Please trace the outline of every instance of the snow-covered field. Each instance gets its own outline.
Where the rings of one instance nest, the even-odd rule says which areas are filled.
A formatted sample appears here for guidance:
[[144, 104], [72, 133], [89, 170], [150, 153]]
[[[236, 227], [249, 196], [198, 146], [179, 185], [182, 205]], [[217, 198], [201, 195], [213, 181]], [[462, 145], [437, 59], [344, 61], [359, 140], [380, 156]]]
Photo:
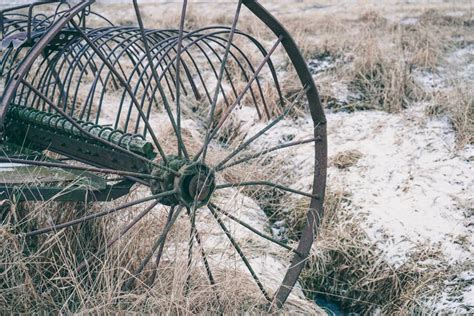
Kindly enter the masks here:
[[[335, 107], [326, 110], [329, 154], [328, 187], [346, 192], [350, 201], [346, 209], [358, 220], [367, 242], [376, 246], [382, 259], [395, 271], [407, 265], [418, 272], [442, 268], [450, 272], [423, 286], [434, 288], [428, 295], [417, 298], [422, 310], [444, 313], [474, 313], [474, 144], [459, 140], [461, 131], [457, 129], [449, 109], [432, 116], [438, 94], [451, 92], [460, 87], [468, 91], [468, 102], [473, 103], [472, 88], [474, 84], [474, 41], [460, 35], [452, 41], [460, 45], [443, 49], [441, 61], [435, 66], [414, 68], [410, 75], [423, 93], [434, 97], [421, 100], [409, 100], [405, 107], [391, 111], [369, 109], [348, 111]], [[302, 13], [324, 14], [337, 16], [347, 23], [352, 23], [365, 11], [376, 10], [389, 22], [415, 28], [420, 22], [419, 15], [435, 4], [449, 17], [465, 16], [467, 4], [463, 1], [457, 8], [456, 3], [447, 1], [406, 1], [402, 3], [387, 1], [328, 1], [296, 1], [291, 7], [283, 1], [267, 1], [267, 6], [273, 14], [288, 21]], [[335, 74], [341, 65], [352, 64], [354, 55], [336, 56], [329, 54], [308, 58], [308, 65], [320, 90], [343, 108], [360, 101], [364, 96]], [[278, 251], [261, 243], [240, 226], [234, 224], [231, 228], [236, 237], [246, 241], [246, 245], [254, 250], [253, 262], [259, 275], [270, 285], [277, 287], [286, 268], [284, 259]], [[308, 115], [294, 119], [283, 120], [263, 137], [256, 140], [249, 148], [255, 152], [287, 142], [311, 138], [314, 126]], [[285, 168], [292, 171], [291, 185], [295, 190], [310, 191], [314, 169], [313, 144], [306, 144], [281, 151], [287, 154]], [[269, 220], [257, 202], [233, 189], [227, 189], [219, 196], [221, 204], [232, 208], [245, 221], [262, 231], [269, 231]], [[208, 237], [203, 242], [206, 248], [212, 249], [211, 260], [219, 260], [230, 266], [237, 265], [238, 260], [229, 253], [225, 237], [216, 227], [210, 229], [206, 218], [201, 218], [199, 222]], [[244, 140], [256, 134], [266, 124], [258, 120], [255, 110], [244, 105], [233, 114]], [[288, 303], [304, 312], [314, 312], [318, 308], [308, 303], [299, 284]], [[203, 127], [188, 119], [183, 121], [183, 129], [196, 133], [191, 138], [202, 139]], [[274, 238], [280, 238], [285, 232], [285, 220], [272, 221]], [[356, 158], [349, 164], [342, 167], [335, 162], [335, 156], [355, 154]], [[160, 133], [164, 133], [165, 114], [153, 118], [152, 122]], [[331, 46], [330, 40], [325, 39], [315, 44]], [[427, 253], [423, 261], [416, 261], [420, 252]], [[472, 123], [472, 112], [467, 112], [465, 119]], [[461, 26], [472, 30], [472, 13], [469, 24]], [[232, 201], [235, 205], [226, 205], [224, 201]], [[186, 252], [186, 244], [182, 243], [182, 252]], [[375, 262], [367, 262], [370, 267]]]
[[[424, 113], [424, 105], [420, 104], [398, 114], [390, 114], [380, 111], [363, 111], [351, 113], [327, 113], [328, 128], [329, 157], [348, 150], [357, 150], [363, 155], [355, 165], [344, 169], [339, 169], [333, 165], [329, 167], [328, 184], [333, 187], [342, 187], [351, 193], [351, 211], [365, 218], [363, 227], [371, 241], [377, 244], [385, 259], [396, 269], [408, 261], [412, 254], [423, 249], [441, 251], [442, 255], [430, 262], [419, 263], [425, 268], [439, 264], [464, 266], [466, 270], [460, 272], [458, 278], [463, 287], [460, 295], [450, 295], [458, 279], [447, 280], [445, 291], [435, 298], [439, 310], [464, 312], [474, 308], [472, 259], [474, 252], [473, 190], [474, 186], [474, 147], [470, 145], [456, 150], [455, 133], [446, 118], [428, 118]], [[272, 138], [265, 139], [268, 146], [271, 139], [277, 146], [287, 135], [293, 135], [295, 140], [307, 138], [311, 127], [310, 121], [303, 118], [296, 128], [294, 122], [283, 122]], [[306, 181], [314, 166], [304, 153], [312, 151], [310, 145], [288, 155], [300, 177], [294, 188], [303, 189], [299, 183], [311, 183]], [[255, 143], [256, 148], [262, 144]]]
[[[383, 257], [395, 270], [405, 264], [413, 265], [413, 269], [428, 270], [441, 266], [456, 272], [445, 275], [442, 285], [421, 301], [422, 307], [433, 312], [456, 313], [474, 312], [474, 145], [467, 143], [459, 144], [456, 131], [447, 113], [436, 116], [429, 115], [429, 108], [434, 105], [427, 101], [410, 103], [406, 109], [396, 113], [372, 110], [349, 112], [337, 112], [327, 111], [329, 160], [342, 153], [358, 151], [360, 155], [354, 164], [344, 169], [330, 163], [328, 181], [329, 187], [342, 188], [350, 194], [350, 210], [359, 218], [363, 218], [362, 226], [369, 240], [379, 248]], [[461, 38], [464, 43], [460, 48], [448, 50], [438, 67], [430, 70], [414, 71], [415, 81], [425, 93], [434, 94], [455, 89], [459, 86], [467, 88], [472, 108], [472, 87], [474, 83], [474, 44]], [[302, 119], [296, 124], [283, 122], [272, 138], [275, 146], [291, 134], [296, 140], [308, 137], [307, 131], [311, 131], [309, 120]], [[310, 152], [310, 145], [288, 154], [301, 179], [293, 185], [298, 189], [312, 170], [311, 159], [305, 159], [305, 152]], [[326, 55], [308, 62], [317, 83], [329, 71], [338, 67], [336, 59]], [[336, 101], [345, 104], [361, 98], [343, 83], [335, 81], [332, 85], [332, 93]], [[406, 13], [415, 2], [387, 14], [388, 18], [404, 24], [416, 25], [420, 19]], [[416, 262], [415, 254], [421, 252], [437, 254], [422, 262]], [[456, 16], [462, 15], [462, 11], [457, 11], [454, 7], [445, 14]], [[344, 5], [332, 5], [327, 10], [341, 11]], [[474, 120], [468, 112], [466, 120]], [[322, 6], [312, 10], [325, 10]], [[372, 3], [376, 9], [381, 7]], [[357, 4], [351, 2], [355, 9]]]

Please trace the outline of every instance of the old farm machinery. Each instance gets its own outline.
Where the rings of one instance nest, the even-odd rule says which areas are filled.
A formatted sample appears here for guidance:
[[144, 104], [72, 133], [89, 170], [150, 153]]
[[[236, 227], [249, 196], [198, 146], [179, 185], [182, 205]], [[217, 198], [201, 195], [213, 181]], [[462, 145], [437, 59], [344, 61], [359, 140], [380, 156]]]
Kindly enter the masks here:
[[[134, 0], [126, 4], [129, 14], [126, 26], [95, 9], [94, 1], [41, 1], [0, 10], [1, 40], [1, 101], [0, 105], [1, 151], [0, 195], [2, 200], [39, 202], [46, 201], [78, 201], [101, 206], [64, 222], [56, 222], [19, 231], [19, 239], [39, 238], [71, 229], [86, 222], [117, 215], [132, 207], [141, 211], [107, 243], [108, 249], [125, 237], [148, 213], [164, 217], [166, 223], [131, 275], [138, 278], [143, 271], [157, 269], [162, 255], [167, 249], [167, 235], [178, 221], [188, 221], [189, 263], [201, 261], [210, 283], [219, 283], [213, 272], [220, 267], [206, 249], [206, 227], [198, 221], [205, 217], [218, 227], [244, 268], [241, 273], [247, 275], [269, 304], [281, 307], [292, 290], [308, 256], [322, 213], [326, 172], [326, 143], [325, 118], [313, 80], [295, 43], [283, 26], [257, 1], [245, 0], [226, 3], [225, 10], [232, 6], [232, 17], [226, 20], [228, 25], [202, 26], [189, 22], [189, 6], [202, 6], [197, 12], [205, 13], [201, 3], [156, 3], [151, 7], [159, 12], [175, 5], [178, 13], [173, 20], [174, 27], [160, 26], [161, 13], [143, 15], [144, 10]], [[237, 194], [246, 195], [260, 202], [260, 195], [272, 195], [272, 209], [292, 212], [290, 200], [299, 200], [298, 205], [304, 205], [306, 220], [291, 237], [280, 239], [247, 223], [234, 210], [239, 206], [231, 198]], [[253, 254], [246, 252], [239, 239], [228, 226], [230, 222], [242, 226], [250, 233], [286, 253], [287, 270], [277, 287], [265, 283], [252, 262]], [[287, 184], [288, 164], [274, 164], [270, 173], [266, 167], [280, 155], [286, 155], [300, 146], [307, 146], [308, 164], [314, 164], [306, 191]], [[310, 139], [298, 140], [287, 139], [279, 144], [265, 147], [265, 140], [275, 134], [281, 122], [293, 119], [296, 106], [308, 112], [305, 117], [311, 121]], [[229, 133], [236, 127], [230, 123], [243, 108], [259, 125], [240, 140], [229, 141]], [[77, 270], [88, 266], [95, 258], [79, 259]], [[142, 196], [127, 199], [137, 187], [141, 188]], [[295, 74], [290, 83], [284, 77], [289, 71]], [[227, 195], [224, 202], [220, 193], [226, 191], [236, 194]], [[4, 210], [2, 221], [9, 216]], [[236, 169], [238, 175], [228, 176]]]

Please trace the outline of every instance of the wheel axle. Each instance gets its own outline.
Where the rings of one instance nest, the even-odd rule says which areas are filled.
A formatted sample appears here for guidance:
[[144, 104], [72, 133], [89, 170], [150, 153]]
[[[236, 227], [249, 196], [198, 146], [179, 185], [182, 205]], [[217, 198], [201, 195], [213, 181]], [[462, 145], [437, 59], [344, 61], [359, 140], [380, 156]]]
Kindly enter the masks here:
[[[167, 168], [155, 168], [152, 174], [160, 179], [151, 181], [151, 190], [153, 194], [157, 194], [168, 191], [174, 190], [176, 194], [164, 198], [160, 202], [165, 205], [172, 206], [180, 205], [190, 207], [198, 208], [207, 205], [216, 187], [214, 171], [204, 164], [197, 162], [193, 162], [176, 157], [170, 157], [167, 164], [162, 164]], [[170, 170], [176, 171], [176, 174], [171, 172]]]

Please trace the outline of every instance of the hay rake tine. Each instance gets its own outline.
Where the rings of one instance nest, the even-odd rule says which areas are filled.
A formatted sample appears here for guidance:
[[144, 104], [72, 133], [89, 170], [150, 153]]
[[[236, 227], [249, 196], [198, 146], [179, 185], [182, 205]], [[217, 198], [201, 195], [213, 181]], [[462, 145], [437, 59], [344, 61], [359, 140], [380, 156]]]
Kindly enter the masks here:
[[[174, 118], [170, 107], [164, 91], [161, 85], [161, 79], [158, 75], [154, 66], [153, 59], [150, 53], [150, 49], [147, 42], [142, 19], [138, 5], [136, 0], [133, 1], [133, 2], [141, 34], [145, 48], [145, 52], [155, 80], [157, 87], [162, 98], [163, 104], [168, 115], [170, 123], [171, 123], [178, 141], [178, 145], [187, 157], [187, 152], [183, 141], [181, 137], [181, 132]], [[166, 70], [162, 72], [166, 75]]]
[[[215, 33], [207, 34], [198, 36], [198, 39], [194, 40], [184, 47], [182, 51], [187, 52], [189, 57], [188, 49], [194, 45], [199, 46], [197, 43], [213, 35], [222, 32], [217, 32]], [[172, 41], [177, 37], [173, 37], [171, 38], [167, 38], [164, 42], [168, 41], [166, 52], [166, 55], [170, 50], [174, 49], [174, 44], [176, 44], [176, 41]], [[175, 65], [174, 61], [176, 60], [177, 56], [175, 56], [165, 67], [163, 70], [163, 74], [159, 76], [160, 81], [162, 77], [165, 76], [167, 70]], [[204, 28], [191, 32], [187, 33], [183, 38], [190, 38], [195, 34], [210, 28]], [[214, 66], [210, 60], [206, 52], [202, 50], [203, 54], [209, 62], [212, 69], [217, 77], [217, 73], [215, 70]], [[223, 92], [223, 96], [226, 100], [228, 98]], [[163, 59], [163, 57], [158, 60], [159, 64]], [[150, 82], [146, 85], [150, 85]], [[214, 51], [210, 48], [214, 53]]]
[[[204, 153], [209, 145], [210, 141], [214, 138], [218, 131], [221, 126], [222, 126], [232, 110], [239, 104], [246, 93], [248, 91], [260, 72], [271, 57], [273, 53], [282, 41], [283, 37], [280, 36], [263, 60], [256, 70], [251, 79], [247, 84], [239, 96], [233, 103], [230, 107], [227, 108], [223, 115], [220, 119], [217, 125], [212, 132], [207, 132], [206, 135], [204, 144], [194, 159], [195, 160], [200, 157], [200, 155]], [[212, 117], [211, 122], [212, 124]]]
[[[196, 45], [202, 52], [205, 57], [208, 61], [216, 77], [219, 76], [218, 75], [214, 67], [207, 54], [198, 43], [199, 41], [203, 41], [206, 45], [220, 61], [222, 61], [216, 51], [208, 44], [207, 44], [206, 40], [216, 41], [214, 38], [216, 34], [227, 33], [227, 31], [217, 31], [212, 33], [199, 36], [196, 40], [194, 40], [186, 46], [183, 50], [187, 52], [189, 57], [188, 49], [194, 45]], [[171, 62], [177, 59], [174, 57], [166, 66], [163, 70], [163, 74], [159, 76], [160, 80], [164, 76], [166, 77], [166, 71], [175, 64]], [[200, 31], [204, 31], [211, 28], [203, 28], [196, 31], [191, 32], [186, 35], [185, 38], [190, 38], [196, 33]], [[228, 101], [221, 84], [221, 91], [225, 102], [227, 106], [231, 106]], [[227, 73], [227, 69], [225, 69], [228, 78], [232, 88], [235, 93], [236, 97], [238, 96], [232, 81], [231, 82], [230, 77]], [[271, 62], [269, 59], [268, 63], [270, 67], [273, 77], [276, 78], [275, 71]], [[253, 72], [253, 67], [248, 59], [243, 53], [243, 57], [248, 63]], [[174, 41], [168, 44], [167, 52], [173, 48]], [[257, 83], [259, 86], [259, 90], [262, 96], [261, 86], [258, 78], [256, 78]], [[275, 78], [277, 87], [278, 94], [281, 96], [281, 92], [278, 84]], [[232, 47], [236, 49], [240, 52], [241, 50], [236, 46], [232, 43]], [[242, 68], [242, 64], [237, 59], [233, 59], [236, 60], [238, 65]], [[259, 46], [260, 51], [264, 52], [264, 48]], [[248, 38], [254, 41], [255, 39], [247, 35]], [[164, 41], [169, 41], [173, 40], [173, 38], [169, 38]], [[147, 89], [151, 82], [148, 81], [146, 91]], [[249, 81], [247, 76], [245, 73], [246, 81]], [[239, 34], [246, 35], [239, 32], [235, 32]], [[235, 55], [232, 52], [229, 53], [233, 56]], [[161, 63], [162, 58], [157, 61]], [[191, 60], [194, 61], [194, 58], [191, 57]], [[204, 85], [207, 92], [207, 88], [205, 84]], [[223, 39], [226, 44], [227, 40]], [[155, 89], [152, 94], [156, 91], [156, 87]], [[221, 29], [227, 29], [226, 27]], [[257, 109], [258, 112], [258, 106]]]
[[130, 87], [120, 74], [119, 74], [102, 53], [96, 46], [94, 42], [90, 40], [86, 33], [72, 20], [70, 22], [79, 33], [81, 36], [90, 46], [99, 57], [115, 75], [130, 95], [131, 98], [137, 110], [144, 122], [152, 138], [157, 149], [162, 157], [163, 161], [167, 162], [166, 156], [155, 134], [139, 104]]
[[[117, 43], [117, 46], [110, 50], [108, 57], [115, 53], [119, 49], [123, 49], [122, 52], [119, 52], [114, 62], [119, 62], [119, 60], [124, 54], [128, 55], [131, 60], [133, 60], [130, 50], [134, 47], [139, 39], [139, 35], [129, 31], [127, 32], [115, 32], [115, 35], [107, 37], [108, 32], [103, 32], [100, 36], [96, 36], [93, 40], [97, 42], [100, 41], [102, 42], [98, 48], [102, 48], [109, 41], [113, 41]], [[95, 80], [94, 89], [91, 89], [88, 98], [90, 101], [88, 107], [91, 108], [93, 99], [91, 96], [95, 93], [96, 89], [97, 80], [101, 81], [102, 86], [106, 88], [109, 79], [115, 80], [111, 72], [109, 72], [104, 80], [100, 76]], [[124, 99], [127, 94], [126, 90], [123, 92], [117, 117], [119, 118], [123, 107]], [[93, 59], [93, 55], [89, 55], [87, 63], [91, 62], [96, 63]], [[99, 102], [99, 108], [102, 105], [104, 94], [101, 94]], [[97, 71], [95, 71], [101, 73], [105, 65], [105, 64], [100, 67], [96, 67]], [[115, 123], [115, 128], [117, 128], [120, 122], [118, 119]], [[87, 46], [84, 46], [85, 49], [84, 54], [88, 54]], [[132, 42], [127, 44], [133, 37], [137, 38]], [[140, 66], [140, 63], [135, 63], [136, 68]], [[128, 124], [128, 116], [124, 124]], [[135, 52], [136, 58], [138, 58], [138, 52]], [[127, 33], [127, 38], [122, 36]], [[133, 101], [130, 107], [131, 109], [133, 106]], [[130, 85], [130, 80], [126, 82]], [[128, 46], [125, 50], [124, 46]], [[97, 115], [96, 120], [99, 119]], [[110, 33], [114, 33], [111, 30]], [[100, 114], [100, 109], [98, 113]], [[114, 38], [118, 37], [118, 39]]]
[[[191, 77], [190, 71], [184, 62], [182, 63], [189, 81], [191, 82], [192, 88], [196, 98], [199, 99], [200, 97], [199, 93], [194, 82]], [[168, 87], [168, 91], [170, 92], [172, 99], [174, 99], [174, 95], [169, 83], [168, 75], [172, 75], [166, 73], [164, 77]], [[146, 92], [148, 93], [151, 80], [148, 80], [147, 84], [142, 83]], [[151, 113], [152, 103], [148, 104], [147, 118], [149, 118]], [[138, 133], [140, 122], [138, 119], [135, 129], [135, 133]], [[141, 101], [141, 105], [144, 106], [146, 101], [144, 93]], [[163, 73], [164, 66], [160, 62], [159, 65]], [[166, 95], [160, 95], [163, 101], [166, 97]], [[200, 70], [194, 65], [197, 72], [200, 74]], [[150, 93], [155, 100], [156, 98], [154, 93]], [[160, 104], [157, 99], [154, 104]], [[143, 76], [140, 74], [140, 82]], [[152, 73], [153, 79], [156, 76]], [[180, 143], [180, 146], [183, 147], [183, 143]], [[168, 61], [172, 60], [169, 56]], [[157, 84], [162, 85], [159, 81]], [[161, 37], [161, 41], [165, 38]], [[145, 68], [148, 66], [146, 65], [143, 67]], [[182, 86], [185, 84], [181, 82]], [[146, 129], [145, 131], [145, 137], [146, 135]], [[165, 55], [168, 56], [168, 54]], [[182, 142], [182, 136], [181, 139]]]
[[[228, 56], [236, 29], [240, 14], [242, 4], [242, 0], [239, 0], [234, 17], [225, 52], [221, 64], [216, 86], [214, 93], [213, 99], [209, 113], [209, 116], [206, 129], [205, 143], [204, 147], [202, 151], [203, 152], [201, 160], [204, 163], [211, 130], [211, 126], [213, 121], [214, 114], [218, 99], [219, 92], [221, 88], [221, 83], [223, 78], [225, 66], [226, 65]], [[200, 154], [199, 154], [194, 158], [194, 162], [199, 158]]]
[[[187, 45], [183, 48], [183, 52], [188, 52], [188, 49], [194, 45], [199, 46], [197, 43], [212, 35], [213, 34], [207, 34], [203, 35], [201, 35], [198, 39], [194, 40]], [[160, 79], [164, 76], [170, 67], [173, 67], [174, 64], [173, 61], [176, 60], [176, 55], [174, 58], [169, 61], [171, 62], [167, 64], [163, 70], [163, 74], [159, 76]], [[213, 72], [217, 77], [217, 73], [213, 65], [206, 52], [202, 51], [204, 56], [208, 60]], [[177, 42], [176, 41], [168, 43], [168, 46], [167, 51], [169, 51], [174, 48], [174, 44]], [[200, 30], [192, 32], [191, 32], [186, 35], [185, 38], [189, 38]], [[227, 101], [227, 97], [224, 92], [223, 94], [222, 92], [223, 97], [225, 100], [227, 105], [229, 105], [229, 102]], [[173, 39], [172, 38], [166, 40], [168, 40], [169, 41]], [[160, 58], [159, 63], [162, 59]], [[150, 85], [150, 82], [147, 84]], [[155, 90], [156, 92], [156, 87]]]

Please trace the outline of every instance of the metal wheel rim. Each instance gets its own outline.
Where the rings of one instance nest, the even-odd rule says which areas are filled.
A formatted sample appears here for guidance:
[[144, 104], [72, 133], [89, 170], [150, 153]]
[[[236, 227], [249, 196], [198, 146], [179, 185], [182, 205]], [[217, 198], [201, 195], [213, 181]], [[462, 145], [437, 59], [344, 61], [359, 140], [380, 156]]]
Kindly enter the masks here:
[[[326, 175], [326, 122], [313, 79], [300, 52], [292, 38], [278, 21], [256, 1], [241, 1], [242, 5], [249, 9], [255, 16], [266, 24], [280, 39], [283, 46], [291, 60], [301, 81], [302, 85], [307, 87], [306, 93], [314, 125], [315, 151], [315, 170], [311, 201], [307, 216], [307, 223], [302, 232], [297, 249], [298, 253], [294, 254], [293, 258], [281, 286], [270, 299], [270, 303], [279, 307], [283, 305], [296, 282], [308, 255], [323, 214], [323, 205]], [[34, 62], [55, 35], [92, 3], [92, 1], [84, 1], [71, 8], [69, 13], [62, 16], [53, 26], [46, 35], [42, 37], [30, 51], [28, 55], [14, 72], [6, 85], [0, 105], [0, 122], [4, 121], [12, 101], [21, 83], [25, 83], [26, 76]]]

